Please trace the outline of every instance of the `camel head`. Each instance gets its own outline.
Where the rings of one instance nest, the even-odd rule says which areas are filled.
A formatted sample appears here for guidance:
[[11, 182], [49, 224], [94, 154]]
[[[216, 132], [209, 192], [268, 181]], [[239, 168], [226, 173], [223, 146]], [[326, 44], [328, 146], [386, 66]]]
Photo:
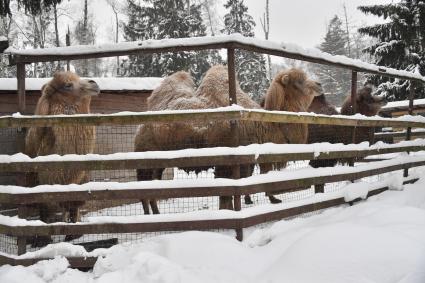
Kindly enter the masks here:
[[71, 72], [56, 72], [53, 77], [48, 83], [43, 86], [41, 90], [43, 95], [47, 95], [51, 99], [62, 103], [69, 104], [75, 104], [81, 102], [90, 103], [91, 97], [98, 95], [100, 91], [99, 87], [96, 82], [92, 80], [82, 79], [76, 74]]
[[322, 87], [320, 83], [309, 79], [304, 71], [296, 68], [290, 69], [279, 72], [273, 80], [266, 95], [265, 104], [265, 109], [270, 110], [278, 110], [299, 112], [307, 110], [315, 96], [320, 96], [323, 92]]
[[358, 90], [357, 95], [356, 101], [357, 107], [357, 112], [364, 115], [369, 116], [373, 116], [377, 115], [381, 108], [387, 104], [387, 100], [386, 100], [385, 96], [375, 94], [371, 85], [366, 85]]

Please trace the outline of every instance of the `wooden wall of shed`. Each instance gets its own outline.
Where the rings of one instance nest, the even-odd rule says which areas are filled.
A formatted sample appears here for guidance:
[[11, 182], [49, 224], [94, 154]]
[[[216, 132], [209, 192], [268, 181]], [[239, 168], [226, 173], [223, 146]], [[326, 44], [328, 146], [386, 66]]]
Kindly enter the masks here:
[[[124, 111], [132, 111], [137, 112], [146, 111], [147, 103], [147, 98], [152, 91], [102, 91], [98, 97], [93, 98], [91, 105], [91, 112], [106, 114]], [[131, 126], [113, 127], [105, 126], [97, 127], [96, 131], [97, 135], [95, 153], [104, 154], [127, 151], [133, 151], [133, 142], [134, 136], [137, 126]], [[23, 151], [19, 149], [24, 141], [24, 135], [19, 133], [17, 129], [8, 129], [0, 129], [0, 154], [13, 154]], [[17, 94], [5, 91], [0, 91], [0, 115], [9, 115], [18, 111]], [[134, 170], [125, 170], [127, 171], [118, 173], [109, 171], [93, 172], [91, 175], [91, 180], [101, 180], [112, 179], [118, 181], [135, 179], [135, 174]], [[40, 91], [26, 91], [26, 98], [26, 114], [30, 115], [34, 114], [35, 107], [40, 95]], [[16, 174], [8, 173], [0, 173], [0, 184], [16, 184]]]

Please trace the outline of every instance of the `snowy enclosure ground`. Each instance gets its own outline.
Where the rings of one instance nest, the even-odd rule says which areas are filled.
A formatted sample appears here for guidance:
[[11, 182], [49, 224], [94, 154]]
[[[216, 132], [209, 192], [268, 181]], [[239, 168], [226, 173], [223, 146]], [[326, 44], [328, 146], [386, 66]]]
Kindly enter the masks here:
[[[189, 232], [164, 235], [148, 239], [137, 243], [117, 245], [107, 250], [98, 250], [93, 253], [101, 256], [91, 272], [82, 272], [68, 268], [67, 260], [59, 256], [52, 260], [41, 262], [29, 267], [19, 267], [4, 266], [0, 267], [0, 278], [2, 283], [12, 283], [25, 281], [29, 283], [48, 282], [243, 282], [356, 282], [381, 282], [419, 283], [425, 280], [425, 177], [415, 184], [405, 185], [402, 191], [390, 190], [351, 207], [341, 207], [327, 210], [318, 215], [290, 220], [282, 220], [261, 229], [254, 229], [244, 232], [246, 236], [244, 242], [238, 242], [233, 236], [209, 232]], [[65, 243], [57, 246], [48, 246], [38, 254], [53, 255], [59, 251], [73, 250], [77, 254], [84, 254], [81, 247], [76, 247]]]

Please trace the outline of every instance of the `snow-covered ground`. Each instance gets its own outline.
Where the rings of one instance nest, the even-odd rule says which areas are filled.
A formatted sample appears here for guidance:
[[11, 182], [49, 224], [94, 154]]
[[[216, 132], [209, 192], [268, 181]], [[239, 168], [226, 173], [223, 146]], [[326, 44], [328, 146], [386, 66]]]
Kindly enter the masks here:
[[[350, 207], [342, 207], [331, 209], [310, 217], [279, 221], [268, 227], [245, 231], [245, 241], [239, 242], [229, 235], [209, 232], [190, 232], [170, 234], [151, 238], [138, 243], [120, 244], [108, 250], [96, 251], [101, 255], [92, 272], [82, 272], [68, 268], [68, 261], [62, 257], [38, 263], [30, 267], [16, 267], [6, 266], [0, 267], [0, 283], [24, 282], [107, 282], [262, 282], [381, 282], [397, 282], [402, 283], [425, 282], [425, 177], [415, 184], [404, 186], [404, 191], [388, 191]], [[44, 249], [54, 250], [51, 246]]]

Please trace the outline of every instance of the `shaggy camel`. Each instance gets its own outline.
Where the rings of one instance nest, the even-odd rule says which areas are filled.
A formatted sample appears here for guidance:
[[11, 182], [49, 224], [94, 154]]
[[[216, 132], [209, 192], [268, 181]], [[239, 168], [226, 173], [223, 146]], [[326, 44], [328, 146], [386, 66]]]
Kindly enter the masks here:
[[[95, 81], [89, 80], [82, 80], [76, 74], [69, 72], [56, 72], [52, 80], [42, 87], [42, 94], [38, 101], [35, 111], [35, 115], [53, 115], [64, 114], [66, 115], [90, 113], [90, 107], [91, 97], [99, 93], [99, 88]], [[85, 154], [92, 153], [95, 145], [95, 126], [90, 126], [72, 125], [74, 126], [32, 127], [28, 130], [25, 141], [25, 153], [31, 157], [54, 154], [64, 155], [65, 154]], [[79, 184], [88, 181], [88, 172], [79, 170], [58, 171], [52, 172], [39, 172], [37, 175], [31, 174], [31, 179], [28, 179], [29, 185], [46, 184], [66, 184], [75, 183]], [[70, 221], [76, 222], [80, 219], [79, 210], [80, 202], [69, 202], [57, 204], [40, 205], [40, 219], [47, 223], [55, 222], [55, 214], [60, 209], [63, 213], [63, 217], [62, 221], [66, 221], [68, 216]]]
[[[223, 107], [228, 105], [229, 93], [228, 75], [226, 66], [213, 66], [205, 75], [197, 91], [193, 94], [194, 85], [188, 73], [180, 72], [172, 75], [164, 80], [148, 99], [148, 110], [183, 109], [199, 109]], [[233, 146], [230, 121], [210, 122], [208, 127], [196, 125], [192, 123], [177, 123], [142, 125], [136, 134], [135, 151], [183, 149], [189, 144], [193, 147]], [[275, 107], [271, 110], [305, 111], [315, 95], [320, 94], [321, 88], [318, 83], [308, 80], [305, 74], [299, 70], [294, 69], [279, 73], [269, 91], [269, 105], [272, 99], [282, 104]], [[244, 145], [267, 142], [284, 143], [290, 142], [297, 143], [305, 142], [306, 136], [304, 129], [296, 131], [299, 127], [304, 128], [304, 125], [286, 125], [287, 129], [291, 129], [291, 133], [285, 132], [285, 128], [276, 123], [264, 123], [245, 121], [237, 121], [236, 127], [239, 134], [239, 144]], [[245, 108], [260, 109], [261, 107], [236, 85], [237, 103]], [[164, 168], [153, 170], [138, 170], [138, 180], [160, 179], [163, 169]], [[231, 177], [231, 166], [215, 166], [215, 177], [227, 178]], [[241, 177], [251, 176], [254, 164], [241, 166]], [[220, 200], [220, 208], [232, 208], [231, 198], [223, 196]], [[153, 213], [159, 213], [154, 199], [150, 201]], [[148, 201], [142, 200], [145, 212], [149, 214]], [[273, 165], [264, 164], [261, 171], [271, 170]], [[186, 170], [194, 170], [198, 172], [208, 168], [182, 168]], [[270, 195], [271, 202], [279, 202], [281, 201]], [[303, 102], [292, 103], [291, 99], [303, 100]]]
[[[306, 111], [314, 97], [321, 94], [322, 90], [319, 83], [309, 80], [304, 72], [298, 69], [290, 69], [277, 74], [267, 92], [265, 99], [265, 109], [270, 110], [275, 110], [299, 112]], [[306, 143], [308, 130], [307, 125], [298, 124], [261, 123], [257, 122], [238, 121], [237, 126], [239, 134], [239, 144], [244, 145], [255, 143], [265, 143], [269, 142], [278, 143]], [[222, 107], [228, 105], [228, 76], [227, 69], [223, 66], [215, 66], [210, 69], [203, 79], [200, 86], [197, 91], [198, 97], [205, 97], [210, 103], [209, 107]], [[207, 140], [209, 145], [213, 146], [228, 145], [231, 135], [229, 122], [221, 122], [218, 126], [210, 128], [207, 132]], [[262, 108], [240, 89], [237, 83], [237, 103], [245, 108], [256, 109]], [[229, 178], [231, 173], [231, 166], [216, 166], [215, 171], [216, 177], [224, 177]], [[241, 166], [241, 177], [247, 177], [251, 175], [253, 170], [254, 164]], [[221, 206], [224, 208], [231, 208], [231, 198], [222, 198]], [[260, 167], [262, 173], [272, 170], [274, 164], [262, 164]], [[277, 203], [282, 202], [269, 193], [269, 198], [272, 203]], [[245, 202], [249, 204], [253, 202], [248, 194], [245, 198]], [[275, 164], [277, 167], [282, 168], [286, 164]]]
[[[175, 122], [173, 123], [164, 123], [140, 125], [135, 137], [135, 151], [175, 150], [190, 147], [202, 147], [205, 143], [205, 127], [199, 126], [193, 123], [181, 122]], [[207, 102], [201, 97], [195, 97], [195, 85], [192, 78], [187, 72], [179, 71], [164, 79], [160, 85], [152, 92], [147, 101], [148, 111], [167, 110], [200, 109], [207, 108]], [[156, 169], [137, 169], [137, 180], [144, 180], [161, 179], [161, 175], [165, 168], [160, 168]], [[144, 199], [142, 203], [145, 214], [149, 214], [149, 203], [153, 214], [160, 213], [155, 199], [149, 200]], [[186, 170], [199, 172], [204, 168], [183, 168]]]
[[[354, 113], [351, 101], [351, 95], [347, 96], [341, 109], [341, 113], [338, 112], [337, 109], [326, 100], [325, 96], [316, 97], [313, 101], [308, 111], [319, 114], [332, 115], [336, 115], [340, 114], [345, 115], [352, 115], [359, 113], [368, 116], [374, 116], [378, 114], [382, 106], [384, 106], [387, 102], [383, 96], [377, 96], [372, 93], [372, 87], [368, 85], [358, 90], [356, 101], [356, 113]], [[344, 126], [320, 125], [310, 125], [308, 143], [317, 143], [324, 142], [349, 144], [353, 142], [352, 134], [353, 128]], [[372, 140], [375, 128], [360, 127], [356, 129], [355, 143]], [[332, 167], [336, 165], [339, 160], [333, 159], [328, 160], [311, 160], [310, 164], [313, 168], [326, 167]], [[316, 192], [323, 192], [325, 186], [320, 184], [315, 186]]]

